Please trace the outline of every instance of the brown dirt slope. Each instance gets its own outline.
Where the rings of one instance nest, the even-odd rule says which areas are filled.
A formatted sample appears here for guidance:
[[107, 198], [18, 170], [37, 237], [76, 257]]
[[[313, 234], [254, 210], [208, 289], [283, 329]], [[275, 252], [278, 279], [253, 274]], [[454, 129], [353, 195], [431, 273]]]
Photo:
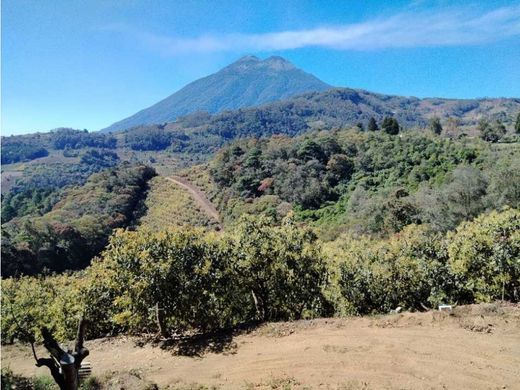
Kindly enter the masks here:
[[[141, 343], [139, 339], [122, 337], [88, 341], [95, 376], [110, 377], [112, 383], [119, 383], [118, 388], [138, 388], [137, 382], [125, 387], [123, 379], [119, 382], [113, 378], [128, 376], [159, 384], [159, 388], [186, 389], [466, 389], [520, 389], [520, 309], [519, 305], [489, 304], [456, 307], [451, 314], [437, 312], [400, 314], [359, 318], [310, 320], [297, 322], [265, 324], [251, 331], [191, 346], [161, 347]], [[2, 364], [19, 373], [31, 375], [36, 372], [28, 346], [6, 346], [2, 355]]]

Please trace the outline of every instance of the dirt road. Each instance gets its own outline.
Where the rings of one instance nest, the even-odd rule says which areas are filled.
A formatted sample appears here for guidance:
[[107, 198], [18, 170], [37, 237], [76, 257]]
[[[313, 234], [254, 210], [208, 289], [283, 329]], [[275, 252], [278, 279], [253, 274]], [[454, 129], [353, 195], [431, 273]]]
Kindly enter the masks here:
[[220, 223], [220, 218], [219, 214], [217, 210], [211, 202], [200, 189], [199, 189], [184, 178], [177, 176], [172, 176], [170, 177], [166, 177], [166, 179], [180, 186], [188, 191], [194, 199], [202, 208], [206, 214], [212, 218], [216, 221]]
[[[206, 353], [201, 349], [182, 349], [193, 356], [178, 356], [179, 349], [164, 349], [148, 344], [138, 347], [138, 340], [124, 337], [98, 340], [87, 342], [95, 375], [100, 376], [104, 373], [134, 372], [136, 376], [157, 383], [160, 388], [207, 389], [201, 385], [225, 389], [520, 389], [520, 306], [479, 305], [456, 308], [452, 315], [434, 312], [345, 319], [325, 319], [287, 323], [266, 324], [248, 333], [205, 345]], [[29, 347], [9, 346], [3, 349], [2, 363], [27, 376], [35, 373]]]

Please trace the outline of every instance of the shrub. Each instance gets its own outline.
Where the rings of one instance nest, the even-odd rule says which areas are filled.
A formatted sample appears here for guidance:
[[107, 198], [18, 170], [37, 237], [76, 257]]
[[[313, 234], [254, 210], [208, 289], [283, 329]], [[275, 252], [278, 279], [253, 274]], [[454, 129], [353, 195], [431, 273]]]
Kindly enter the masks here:
[[504, 299], [518, 301], [520, 297], [520, 211], [513, 209], [507, 209], [501, 212], [494, 211], [480, 216], [473, 221], [462, 223], [455, 232], [449, 234], [450, 243], [448, 247], [451, 271], [459, 278], [459, 286], [469, 294], [470, 301], [487, 302], [497, 299]]

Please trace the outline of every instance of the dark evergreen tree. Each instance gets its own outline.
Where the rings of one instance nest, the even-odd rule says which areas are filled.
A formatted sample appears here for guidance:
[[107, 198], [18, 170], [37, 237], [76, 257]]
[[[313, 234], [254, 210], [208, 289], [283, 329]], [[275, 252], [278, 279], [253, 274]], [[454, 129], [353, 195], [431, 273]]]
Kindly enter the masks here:
[[515, 128], [515, 132], [518, 134], [520, 134], [520, 114], [519, 112], [516, 119]]
[[372, 117], [369, 120], [367, 127], [368, 131], [378, 131], [379, 129], [376, 120]]
[[441, 134], [443, 129], [439, 118], [437, 117], [433, 117], [430, 121], [429, 125], [429, 129], [436, 134], [439, 135]]
[[393, 135], [397, 135], [399, 132], [400, 128], [398, 122], [395, 118], [389, 117], [385, 117], [382, 123], [382, 130], [388, 134]]

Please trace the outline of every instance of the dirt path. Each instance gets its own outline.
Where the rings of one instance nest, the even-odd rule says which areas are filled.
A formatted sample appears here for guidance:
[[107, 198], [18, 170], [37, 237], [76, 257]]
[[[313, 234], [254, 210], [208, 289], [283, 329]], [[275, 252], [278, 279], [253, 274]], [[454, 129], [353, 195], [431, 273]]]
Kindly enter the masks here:
[[211, 202], [200, 189], [199, 189], [184, 178], [177, 176], [172, 176], [170, 177], [166, 177], [166, 179], [180, 186], [188, 191], [199, 205], [200, 205], [206, 214], [218, 222], [221, 223], [219, 214], [217, 210]]
[[[96, 340], [87, 343], [96, 377], [105, 373], [136, 372], [139, 377], [156, 383], [162, 388], [200, 389], [195, 384], [221, 389], [520, 389], [520, 306], [481, 305], [457, 308], [452, 315], [437, 312], [345, 319], [325, 319], [287, 323], [266, 324], [247, 334], [238, 335], [218, 346], [221, 352], [206, 352], [193, 357], [175, 355], [172, 351], [149, 345], [138, 346], [138, 340], [124, 337]], [[9, 346], [3, 348], [2, 363], [15, 371], [28, 375], [35, 374], [29, 347]]]

